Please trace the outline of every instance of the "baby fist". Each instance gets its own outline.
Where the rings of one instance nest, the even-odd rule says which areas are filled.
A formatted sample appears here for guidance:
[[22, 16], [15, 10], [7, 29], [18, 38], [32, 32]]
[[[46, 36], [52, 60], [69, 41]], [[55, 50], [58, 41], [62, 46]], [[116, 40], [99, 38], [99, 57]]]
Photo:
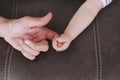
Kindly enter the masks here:
[[66, 50], [69, 46], [72, 40], [71, 39], [68, 35], [64, 34], [60, 35], [58, 38], [57, 36], [53, 39], [52, 44], [53, 48], [57, 51], [62, 51]]

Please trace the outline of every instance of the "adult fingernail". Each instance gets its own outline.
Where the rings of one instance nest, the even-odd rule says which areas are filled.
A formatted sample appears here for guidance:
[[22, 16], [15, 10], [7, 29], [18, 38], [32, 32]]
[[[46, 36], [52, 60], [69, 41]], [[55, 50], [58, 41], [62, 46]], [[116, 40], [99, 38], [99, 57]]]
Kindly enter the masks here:
[[30, 44], [30, 41], [29, 40], [25, 40], [26, 45], [27, 44]]
[[22, 40], [18, 40], [21, 45], [23, 43]]
[[30, 60], [34, 60], [36, 58], [34, 57], [29, 57]]

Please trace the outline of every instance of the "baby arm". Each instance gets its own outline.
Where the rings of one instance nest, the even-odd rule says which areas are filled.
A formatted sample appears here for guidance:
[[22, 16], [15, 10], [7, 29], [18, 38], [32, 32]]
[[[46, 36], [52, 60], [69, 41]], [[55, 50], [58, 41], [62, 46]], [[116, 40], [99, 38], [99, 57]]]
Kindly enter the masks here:
[[62, 34], [58, 37], [53, 40], [53, 48], [57, 51], [62, 51], [66, 50], [69, 46], [72, 40], [74, 40], [80, 33], [84, 31], [93, 20], [101, 9], [103, 8], [103, 4], [102, 4], [101, 0], [87, 0], [78, 10], [73, 17], [67, 27], [63, 34]]

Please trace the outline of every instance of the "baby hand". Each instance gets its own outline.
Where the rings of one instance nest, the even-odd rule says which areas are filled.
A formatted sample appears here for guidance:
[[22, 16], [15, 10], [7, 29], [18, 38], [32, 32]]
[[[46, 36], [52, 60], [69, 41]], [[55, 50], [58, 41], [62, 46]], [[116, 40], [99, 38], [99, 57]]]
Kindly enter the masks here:
[[53, 48], [57, 51], [62, 51], [66, 50], [69, 46], [72, 40], [70, 36], [65, 34], [60, 35], [58, 38], [57, 36], [53, 39], [52, 44]]

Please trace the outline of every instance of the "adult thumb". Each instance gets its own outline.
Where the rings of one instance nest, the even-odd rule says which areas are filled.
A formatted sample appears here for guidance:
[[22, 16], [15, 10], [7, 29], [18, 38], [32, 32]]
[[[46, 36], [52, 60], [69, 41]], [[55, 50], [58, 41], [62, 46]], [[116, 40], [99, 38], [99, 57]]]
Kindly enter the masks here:
[[52, 18], [52, 13], [50, 11], [48, 14], [43, 17], [29, 17], [31, 16], [24, 17], [22, 21], [23, 21], [23, 24], [24, 22], [27, 26], [32, 27], [40, 27], [44, 26], [48, 24]]

